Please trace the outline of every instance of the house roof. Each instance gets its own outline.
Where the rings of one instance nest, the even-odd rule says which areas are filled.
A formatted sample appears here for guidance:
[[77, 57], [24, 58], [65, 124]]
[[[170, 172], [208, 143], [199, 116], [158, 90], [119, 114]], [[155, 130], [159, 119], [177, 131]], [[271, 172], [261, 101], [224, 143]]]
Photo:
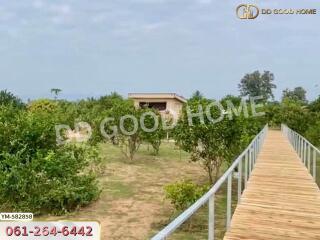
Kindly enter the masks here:
[[128, 96], [129, 98], [134, 99], [176, 99], [180, 101], [181, 102], [186, 103], [187, 101], [185, 98], [175, 93], [129, 93]]

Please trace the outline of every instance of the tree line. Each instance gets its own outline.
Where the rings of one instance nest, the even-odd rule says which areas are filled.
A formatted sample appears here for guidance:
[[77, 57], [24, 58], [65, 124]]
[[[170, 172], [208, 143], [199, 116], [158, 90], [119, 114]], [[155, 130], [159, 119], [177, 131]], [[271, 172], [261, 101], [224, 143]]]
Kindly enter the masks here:
[[[0, 92], [0, 202], [2, 210], [31, 211], [38, 214], [47, 213], [53, 213], [60, 214], [71, 211], [98, 199], [101, 189], [98, 180], [99, 171], [97, 167], [101, 162], [99, 151], [100, 144], [106, 141], [117, 146], [130, 163], [134, 162], [135, 155], [142, 143], [146, 143], [153, 147], [153, 154], [160, 154], [162, 140], [168, 135], [175, 140], [176, 145], [185, 151], [190, 153], [190, 160], [201, 164], [208, 175], [208, 183], [213, 184], [220, 175], [223, 166], [228, 166], [242, 151], [267, 122], [271, 127], [278, 127], [283, 123], [305, 136], [316, 145], [320, 146], [320, 122], [319, 118], [320, 108], [320, 97], [309, 103], [306, 98], [306, 91], [301, 87], [284, 90], [281, 101], [274, 101], [273, 90], [277, 87], [274, 83], [275, 76], [269, 70], [262, 73], [256, 71], [246, 74], [239, 82], [239, 96], [228, 95], [221, 99], [212, 99], [204, 96], [200, 91], [196, 91], [188, 100], [182, 111], [181, 116], [173, 129], [166, 129], [161, 126], [171, 123], [172, 119], [162, 119], [160, 113], [155, 109], [136, 108], [130, 99], [126, 99], [117, 93], [113, 93], [97, 98], [90, 98], [77, 101], [70, 101], [59, 99], [60, 89], [54, 87], [51, 91], [54, 95], [54, 99], [38, 99], [25, 103], [12, 93], [5, 90]], [[245, 97], [245, 103], [249, 103], [249, 97], [261, 96], [259, 103], [263, 105], [261, 109], [265, 114], [259, 118], [240, 110], [234, 118], [225, 117], [215, 124], [205, 115], [203, 119], [193, 118], [193, 125], [189, 125], [188, 111], [197, 112], [200, 105], [204, 109], [218, 101], [228, 114], [235, 109], [241, 109]], [[112, 133], [112, 126], [118, 126], [122, 116], [131, 115], [138, 118], [147, 111], [152, 111], [160, 122], [167, 121], [152, 132], [143, 131], [140, 127], [133, 135], [127, 135], [119, 131], [106, 140], [101, 134], [101, 123], [107, 116], [114, 119], [103, 126], [105, 132]], [[78, 143], [73, 141], [63, 145], [57, 145], [55, 128], [56, 124], [66, 124], [72, 126], [77, 122], [88, 122], [92, 128], [92, 136], [88, 142]], [[154, 125], [155, 118], [146, 116], [143, 123], [150, 128]], [[218, 117], [221, 113], [217, 107], [210, 107], [210, 117]], [[122, 123], [129, 132], [136, 126], [128, 119]], [[68, 138], [68, 131], [63, 137]]]

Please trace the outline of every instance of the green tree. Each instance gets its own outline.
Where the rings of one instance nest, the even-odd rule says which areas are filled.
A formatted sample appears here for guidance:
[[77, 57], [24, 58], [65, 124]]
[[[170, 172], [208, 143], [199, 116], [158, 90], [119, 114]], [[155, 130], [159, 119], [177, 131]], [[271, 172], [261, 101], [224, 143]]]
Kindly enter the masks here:
[[281, 105], [281, 122], [286, 124], [287, 125], [292, 129], [303, 135], [304, 135], [307, 129], [308, 129], [312, 122], [313, 116], [310, 112], [307, 107], [302, 105], [301, 103], [291, 99], [285, 98]]
[[283, 91], [282, 100], [288, 98], [294, 101], [299, 101], [304, 104], [307, 103], [306, 94], [306, 90], [302, 87], [297, 87], [292, 90], [288, 89], [288, 88]]
[[142, 141], [142, 131], [139, 125], [139, 120], [144, 110], [142, 109], [136, 109], [132, 101], [130, 100], [125, 100], [120, 102], [115, 102], [114, 106], [111, 109], [107, 111], [102, 123], [107, 116], [109, 119], [107, 122], [103, 123], [103, 128], [104, 132], [108, 134], [109, 139], [114, 143], [118, 145], [123, 154], [132, 162], [135, 154], [138, 150]]
[[64, 115], [60, 115], [56, 112], [50, 112], [34, 109], [33, 111], [19, 110], [11, 106], [0, 106], [0, 199], [1, 211], [30, 211], [36, 214], [47, 213], [63, 214], [85, 205], [96, 199], [100, 192], [96, 176], [92, 169], [92, 165], [97, 163], [98, 155], [97, 151], [92, 147], [88, 145], [69, 145], [57, 146], [56, 141], [55, 125], [60, 124], [63, 119]]
[[160, 114], [156, 110], [150, 109], [145, 109], [143, 114], [147, 114], [144, 118], [144, 125], [146, 129], [145, 131], [143, 128], [141, 133], [143, 141], [147, 142], [147, 143], [151, 144], [152, 147], [155, 155], [158, 155], [160, 148], [161, 143], [165, 136], [166, 136], [166, 132], [163, 128], [163, 121]]
[[[108, 117], [112, 117], [112, 111], [116, 111], [115, 110], [114, 106], [121, 106], [122, 102], [126, 106], [126, 101], [120, 95], [116, 93], [110, 93], [112, 94], [102, 96], [98, 98], [91, 98], [83, 99], [77, 102], [67, 102], [62, 100], [58, 101], [60, 111], [65, 112], [68, 117], [68, 123], [72, 123], [81, 121], [89, 123], [92, 129], [92, 136], [90, 140], [90, 144], [98, 144], [106, 139], [101, 135], [100, 125], [104, 118]], [[111, 138], [114, 140], [116, 138]]]
[[[307, 139], [315, 145], [315, 146], [320, 147], [320, 120], [315, 121], [317, 122], [313, 122], [311, 126], [309, 126], [308, 130], [307, 130], [305, 135]], [[319, 119], [319, 115], [318, 118], [316, 119]]]
[[200, 100], [204, 97], [202, 93], [198, 90], [196, 90], [192, 95], [190, 99], [191, 101], [191, 99], [194, 100]]
[[311, 102], [308, 107], [309, 108], [311, 112], [316, 112], [320, 113], [320, 96], [319, 94], [318, 98]]
[[112, 92], [111, 94], [102, 96], [101, 97], [97, 99], [97, 103], [105, 110], [105, 109], [109, 109], [113, 107], [113, 106], [116, 102], [120, 102], [124, 100], [122, 96], [116, 92]]
[[276, 102], [270, 102], [267, 104], [266, 104], [264, 108], [266, 121], [269, 125], [269, 126], [279, 128], [281, 124], [283, 119], [282, 114], [282, 108], [280, 103], [275, 101]]
[[6, 90], [1, 90], [0, 93], [0, 105], [2, 105], [6, 106], [11, 105], [17, 108], [24, 108], [25, 106], [25, 105], [20, 98], [16, 96], [12, 93]]
[[274, 96], [272, 90], [277, 87], [275, 86], [277, 85], [273, 84], [274, 78], [274, 74], [268, 71], [264, 71], [262, 75], [259, 71], [255, 71], [255, 72], [248, 74], [247, 74], [242, 78], [240, 84], [237, 86], [239, 87], [241, 96], [247, 96], [252, 97], [259, 96], [263, 96], [264, 99], [267, 100], [270, 98], [274, 98]]
[[310, 103], [307, 107], [309, 113], [308, 115], [310, 119], [310, 123], [308, 128], [305, 134], [306, 138], [312, 142], [315, 145], [319, 147], [320, 147], [320, 102], [320, 95], [319, 97]]
[[[244, 143], [248, 143], [248, 136], [253, 134], [244, 134], [246, 129], [245, 118], [242, 116], [240, 121], [238, 117], [235, 117], [230, 119], [225, 111], [211, 105], [216, 102], [203, 98], [200, 100], [189, 99], [187, 106], [183, 108], [182, 115], [178, 122], [174, 132], [174, 137], [178, 145], [184, 150], [191, 153], [191, 161], [200, 161], [208, 175], [209, 181], [211, 184], [215, 182], [219, 176], [221, 167], [224, 164], [229, 164], [239, 152]], [[192, 118], [192, 124], [190, 124], [190, 113], [195, 113], [199, 112], [199, 107], [203, 109], [208, 109], [209, 115], [205, 114], [204, 113], [203, 118], [197, 117]], [[220, 121], [215, 120], [220, 119]]]

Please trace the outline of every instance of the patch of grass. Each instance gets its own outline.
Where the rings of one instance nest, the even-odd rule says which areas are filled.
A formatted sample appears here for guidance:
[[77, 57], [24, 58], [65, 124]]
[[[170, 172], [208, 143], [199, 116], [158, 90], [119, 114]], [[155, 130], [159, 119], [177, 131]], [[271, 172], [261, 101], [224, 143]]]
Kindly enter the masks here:
[[[145, 144], [141, 145], [132, 162], [125, 158], [118, 147], [108, 143], [100, 144], [101, 156], [105, 165], [104, 172], [100, 178], [100, 183], [103, 189], [100, 199], [91, 205], [73, 213], [59, 218], [47, 216], [43, 219], [58, 220], [64, 219], [69, 220], [91, 219], [101, 221], [102, 239], [114, 240], [131, 239], [150, 239], [151, 236], [160, 230], [174, 218], [169, 219], [172, 214], [172, 207], [169, 201], [164, 201], [164, 193], [163, 189], [165, 185], [182, 179], [189, 179], [199, 184], [203, 183], [207, 183], [207, 176], [202, 167], [198, 163], [190, 162], [189, 154], [179, 149], [174, 143], [165, 141], [161, 145], [159, 155], [153, 155], [152, 147]], [[175, 235], [173, 239], [194, 239], [198, 240], [207, 238], [207, 207], [205, 206], [193, 218], [191, 225], [187, 222]], [[221, 209], [224, 208], [225, 203], [221, 203]]]
[[151, 145], [146, 144], [142, 144], [139, 150], [139, 153], [142, 154], [147, 155], [154, 156], [154, 158], [158, 158], [164, 160], [169, 160], [171, 159], [175, 161], [184, 161], [189, 158], [190, 155], [186, 152], [181, 149], [172, 142], [169, 142], [165, 140], [161, 143], [159, 154], [157, 155], [153, 155], [153, 153]]
[[106, 194], [113, 198], [126, 198], [131, 197], [134, 195], [134, 191], [133, 186], [130, 185], [122, 182], [120, 181], [116, 181], [116, 180], [114, 181], [107, 181], [104, 186], [104, 194]]

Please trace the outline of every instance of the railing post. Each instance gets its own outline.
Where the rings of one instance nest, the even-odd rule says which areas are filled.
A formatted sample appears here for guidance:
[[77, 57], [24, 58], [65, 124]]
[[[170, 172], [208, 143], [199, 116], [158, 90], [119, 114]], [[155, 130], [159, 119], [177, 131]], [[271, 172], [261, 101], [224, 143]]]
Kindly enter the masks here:
[[254, 166], [256, 159], [256, 142], [254, 142], [253, 147], [253, 166]]
[[244, 172], [245, 176], [245, 189], [247, 187], [248, 175], [248, 152], [246, 152], [245, 157], [245, 174]]
[[299, 158], [300, 156], [301, 147], [300, 142], [300, 136], [298, 136], [298, 153], [297, 151]]
[[255, 142], [253, 142], [252, 148], [252, 152], [253, 156], [252, 157], [253, 161], [253, 165], [254, 165], [255, 159]]
[[304, 156], [303, 161], [306, 167], [307, 153], [307, 144], [305, 140], [304, 141]]
[[227, 188], [227, 219], [226, 226], [227, 232], [230, 228], [231, 220], [231, 215], [232, 199], [232, 171], [228, 177]]
[[311, 147], [309, 143], [308, 146], [308, 155], [307, 159], [308, 163], [307, 163], [309, 174], [310, 172], [310, 168], [311, 162], [310, 164], [311, 160]]
[[238, 204], [239, 204], [241, 200], [242, 186], [242, 161], [244, 159], [241, 159], [238, 166]]
[[305, 145], [304, 140], [305, 139], [301, 138], [302, 140], [302, 154], [301, 158], [304, 163], [304, 152], [305, 147], [304, 143]]
[[250, 146], [249, 153], [249, 173], [248, 171], [249, 178], [251, 176], [252, 166], [252, 151]]
[[313, 177], [316, 182], [316, 172], [317, 158], [317, 154], [316, 149], [313, 149]]
[[302, 143], [302, 139], [300, 135], [299, 139], [300, 137], [300, 145], [299, 143], [300, 147], [300, 151], [299, 156], [302, 160], [302, 146], [303, 148]]
[[210, 197], [209, 202], [209, 210], [208, 215], [209, 213], [208, 220], [209, 218], [208, 225], [208, 240], [214, 240], [214, 236], [215, 222], [215, 194], [214, 194]]
[[301, 157], [303, 163], [304, 161], [304, 154], [305, 144], [303, 138], [302, 140], [302, 156]]

